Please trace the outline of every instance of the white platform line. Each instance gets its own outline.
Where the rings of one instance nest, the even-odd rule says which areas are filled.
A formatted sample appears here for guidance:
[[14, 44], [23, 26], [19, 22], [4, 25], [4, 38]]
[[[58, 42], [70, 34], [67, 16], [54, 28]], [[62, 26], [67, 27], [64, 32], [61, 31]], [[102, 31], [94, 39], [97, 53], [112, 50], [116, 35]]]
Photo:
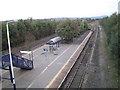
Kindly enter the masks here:
[[42, 74], [46, 71], [48, 67], [47, 67], [40, 73]]
[[[71, 45], [62, 53], [56, 58], [53, 60], [55, 61], [53, 61], [46, 67], [45, 68], [36, 78], [38, 77], [45, 72], [48, 68], [49, 67], [61, 56], [69, 49], [70, 49], [70, 47], [74, 44]], [[26, 88], [30, 88], [34, 83], [37, 79], [33, 80], [33, 82]]]

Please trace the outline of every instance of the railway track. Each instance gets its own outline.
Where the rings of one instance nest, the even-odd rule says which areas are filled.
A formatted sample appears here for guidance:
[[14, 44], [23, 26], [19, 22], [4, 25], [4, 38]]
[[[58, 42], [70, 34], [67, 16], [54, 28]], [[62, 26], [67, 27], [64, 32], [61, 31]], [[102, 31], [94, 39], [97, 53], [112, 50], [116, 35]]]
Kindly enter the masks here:
[[89, 67], [89, 66], [91, 63], [92, 58], [95, 46], [95, 43], [97, 39], [98, 33], [96, 30], [89, 40], [84, 49], [77, 60], [73, 67], [64, 81], [59, 88], [61, 89], [64, 88], [82, 88], [83, 83], [85, 83], [87, 76], [87, 71]]
[[[56, 88], [60, 89], [65, 88], [81, 88], [85, 78], [87, 75], [86, 70], [87, 70], [90, 63], [91, 63], [91, 58], [90, 60], [88, 59], [93, 57], [86, 57], [86, 55], [90, 56], [91, 51], [94, 47], [96, 45], [94, 45], [97, 35], [98, 34], [94, 34], [98, 32], [95, 31], [93, 35], [93, 31], [90, 31], [83, 41], [82, 42], [78, 48], [76, 52], [74, 52], [73, 56], [70, 57], [70, 61], [69, 59], [68, 61], [58, 73], [58, 75], [56, 75], [56, 76], [46, 88]], [[86, 53], [87, 51], [87, 55]]]

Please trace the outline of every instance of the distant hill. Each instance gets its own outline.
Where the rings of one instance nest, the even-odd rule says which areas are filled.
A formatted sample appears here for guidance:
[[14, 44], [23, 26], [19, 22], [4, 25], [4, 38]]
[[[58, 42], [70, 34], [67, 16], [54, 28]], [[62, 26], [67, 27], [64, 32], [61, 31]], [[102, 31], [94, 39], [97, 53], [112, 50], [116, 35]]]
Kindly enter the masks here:
[[104, 16], [100, 16], [88, 17], [64, 17], [52, 18], [42, 19], [45, 20], [58, 20], [59, 22], [59, 20], [72, 19], [101, 19], [109, 16], [105, 15], [102, 15]]
[[105, 15], [102, 15], [104, 16], [100, 16], [88, 17], [82, 17], [84, 18], [88, 18], [95, 19], [99, 19], [104, 18], [109, 16]]
[[[109, 16], [105, 15], [102, 15], [104, 16], [100, 16], [88, 17], [64, 17], [52, 18], [39, 19], [33, 19], [33, 21], [42, 20], [46, 21], [49, 20], [53, 20], [57, 21], [69, 19], [101, 19]], [[10, 21], [15, 22], [14, 20], [13, 20], [7, 20], [3, 22], [12, 22]], [[24, 18], [24, 20], [25, 20], [25, 19]]]

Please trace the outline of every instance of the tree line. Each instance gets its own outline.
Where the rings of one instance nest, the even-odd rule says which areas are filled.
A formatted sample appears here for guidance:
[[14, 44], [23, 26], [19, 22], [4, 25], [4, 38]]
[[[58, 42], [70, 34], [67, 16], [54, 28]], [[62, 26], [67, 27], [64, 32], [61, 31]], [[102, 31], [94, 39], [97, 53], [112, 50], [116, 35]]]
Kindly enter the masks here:
[[67, 21], [63, 21], [57, 25], [56, 29], [56, 33], [66, 41], [69, 42], [73, 41], [73, 38], [78, 37], [79, 37], [82, 32], [88, 30], [88, 25], [87, 21], [75, 20], [65, 20]]
[[[38, 40], [44, 37], [54, 34], [55, 32], [56, 25], [59, 23], [55, 21], [33, 21], [32, 19], [22, 20], [23, 19], [16, 21], [18, 22], [13, 22], [9, 23], [10, 38], [11, 40], [11, 46], [14, 47], [21, 44], [22, 43], [24, 43], [30, 41], [30, 42], [34, 40]], [[4, 50], [8, 48], [7, 46], [7, 42], [6, 29], [6, 22], [3, 22], [2, 25], [2, 50]]]
[[102, 26], [103, 26], [105, 32], [107, 37], [107, 43], [110, 50], [113, 56], [113, 57], [118, 58], [119, 58], [120, 54], [118, 51], [118, 48], [120, 51], [119, 46], [120, 48], [120, 42], [118, 38], [120, 38], [120, 35], [118, 33], [120, 32], [120, 28], [117, 28], [120, 26], [120, 22], [119, 19], [120, 21], [120, 16], [116, 13], [113, 14], [109, 17], [104, 18], [100, 21]]
[[[31, 19], [23, 20], [21, 19], [19, 20], [18, 21], [9, 23], [9, 27], [11, 43], [11, 46], [14, 47], [18, 46], [23, 43], [31, 42], [37, 40], [38, 40], [47, 36], [49, 36], [56, 33], [58, 35], [65, 39], [65, 40], [72, 41], [72, 40], [74, 37], [78, 37], [82, 32], [88, 29], [88, 26], [87, 21], [77, 20], [68, 20], [56, 21], [46, 20], [48, 21], [40, 20], [35, 21]], [[6, 22], [2, 22], [2, 50], [4, 50], [8, 49], [7, 41], [6, 30]]]

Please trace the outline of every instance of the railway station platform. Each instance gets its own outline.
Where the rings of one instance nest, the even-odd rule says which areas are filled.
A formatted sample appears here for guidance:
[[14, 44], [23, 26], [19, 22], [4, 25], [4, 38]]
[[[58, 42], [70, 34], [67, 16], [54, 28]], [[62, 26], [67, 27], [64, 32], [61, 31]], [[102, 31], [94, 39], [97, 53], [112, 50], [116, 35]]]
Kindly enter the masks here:
[[[15, 77], [16, 85], [17, 88], [43, 88], [47, 87], [47, 86], [53, 79], [56, 75], [61, 69], [73, 54], [78, 48], [80, 44], [90, 31], [85, 32], [82, 36], [81, 34], [81, 37], [77, 39], [71, 44], [60, 44], [60, 47], [57, 48], [56, 51], [51, 52], [47, 51], [48, 47], [47, 45], [44, 45], [32, 51], [33, 53], [33, 59], [34, 69], [30, 70], [25, 70], [18, 68], [14, 68]], [[12, 88], [12, 87], [11, 83], [7, 80], [3, 80], [0, 84], [2, 84], [2, 88]], [[29, 58], [29, 55], [27, 54], [26, 54], [21, 57], [28, 58]], [[10, 73], [6, 72], [1, 75], [5, 76], [9, 76], [7, 75]]]

